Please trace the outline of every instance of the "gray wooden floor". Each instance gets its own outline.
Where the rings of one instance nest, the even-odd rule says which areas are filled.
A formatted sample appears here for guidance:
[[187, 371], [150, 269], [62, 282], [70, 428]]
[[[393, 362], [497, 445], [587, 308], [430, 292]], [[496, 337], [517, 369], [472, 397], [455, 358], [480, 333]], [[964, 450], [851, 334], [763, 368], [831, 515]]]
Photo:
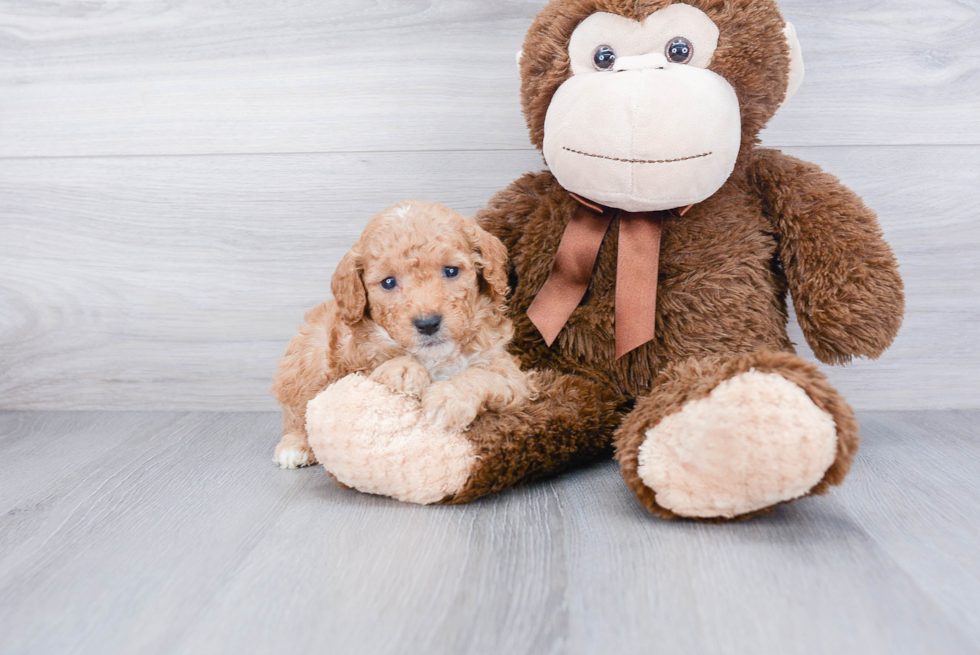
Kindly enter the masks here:
[[980, 648], [980, 412], [862, 413], [865, 443], [848, 483], [829, 497], [805, 500], [780, 509], [774, 516], [740, 524], [713, 525], [655, 520], [642, 512], [609, 462], [463, 507], [416, 507], [340, 489], [319, 469], [280, 472], [269, 460], [279, 417], [270, 413], [0, 412], [0, 653], [508, 653], [968, 653]]

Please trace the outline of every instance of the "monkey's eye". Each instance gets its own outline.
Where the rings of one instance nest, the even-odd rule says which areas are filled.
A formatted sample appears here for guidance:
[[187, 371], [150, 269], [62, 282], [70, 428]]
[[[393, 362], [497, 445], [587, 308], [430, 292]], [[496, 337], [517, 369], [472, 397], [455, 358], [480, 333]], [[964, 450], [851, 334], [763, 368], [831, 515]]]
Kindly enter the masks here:
[[665, 53], [666, 57], [670, 62], [678, 64], [686, 64], [692, 59], [694, 50], [693, 44], [687, 39], [683, 37], [676, 37], [668, 42]]
[[616, 55], [613, 49], [607, 45], [602, 45], [597, 47], [593, 54], [593, 60], [595, 68], [600, 71], [612, 69], [616, 59]]
[[444, 269], [444, 276], [447, 278], [456, 278], [459, 274], [459, 267], [450, 266], [446, 266]]
[[384, 279], [380, 284], [382, 288], [386, 290], [390, 290], [394, 289], [397, 285], [396, 278], [392, 276]]

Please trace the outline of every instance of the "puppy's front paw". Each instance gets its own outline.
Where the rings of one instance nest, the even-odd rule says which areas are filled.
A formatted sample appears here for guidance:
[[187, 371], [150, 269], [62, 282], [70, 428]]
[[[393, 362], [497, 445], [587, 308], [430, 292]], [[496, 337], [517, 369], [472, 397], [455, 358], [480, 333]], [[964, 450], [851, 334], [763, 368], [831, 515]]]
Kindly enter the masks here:
[[442, 381], [431, 384], [422, 396], [422, 407], [427, 419], [433, 425], [449, 430], [461, 430], [467, 428], [477, 416], [481, 407], [481, 400], [473, 394], [460, 389], [450, 381]]
[[419, 398], [426, 387], [430, 384], [431, 380], [428, 370], [418, 361], [409, 357], [399, 357], [383, 363], [370, 375], [369, 379], [385, 386], [396, 393], [404, 394], [412, 397]]

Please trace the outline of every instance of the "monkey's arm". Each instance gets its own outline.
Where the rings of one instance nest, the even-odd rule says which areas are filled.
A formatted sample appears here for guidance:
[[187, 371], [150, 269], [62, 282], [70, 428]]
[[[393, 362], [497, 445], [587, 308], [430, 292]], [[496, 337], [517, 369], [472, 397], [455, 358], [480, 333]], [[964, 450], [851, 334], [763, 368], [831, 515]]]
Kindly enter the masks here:
[[751, 165], [749, 179], [761, 199], [763, 210], [772, 221], [779, 239], [779, 253], [803, 334], [818, 358], [827, 363], [845, 363], [855, 356], [878, 357], [893, 341], [901, 324], [904, 311], [903, 285], [893, 253], [883, 238], [875, 213], [866, 207], [858, 196], [816, 165], [793, 158], [774, 150], [759, 150]]

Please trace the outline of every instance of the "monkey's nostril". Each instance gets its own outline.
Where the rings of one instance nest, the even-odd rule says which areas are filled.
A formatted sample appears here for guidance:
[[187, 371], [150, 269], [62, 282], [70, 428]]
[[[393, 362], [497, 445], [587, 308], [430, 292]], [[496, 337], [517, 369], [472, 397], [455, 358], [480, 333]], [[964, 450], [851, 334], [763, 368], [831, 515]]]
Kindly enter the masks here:
[[439, 330], [441, 322], [441, 316], [437, 314], [428, 316], [415, 318], [413, 322], [419, 333], [428, 336], [435, 334]]

